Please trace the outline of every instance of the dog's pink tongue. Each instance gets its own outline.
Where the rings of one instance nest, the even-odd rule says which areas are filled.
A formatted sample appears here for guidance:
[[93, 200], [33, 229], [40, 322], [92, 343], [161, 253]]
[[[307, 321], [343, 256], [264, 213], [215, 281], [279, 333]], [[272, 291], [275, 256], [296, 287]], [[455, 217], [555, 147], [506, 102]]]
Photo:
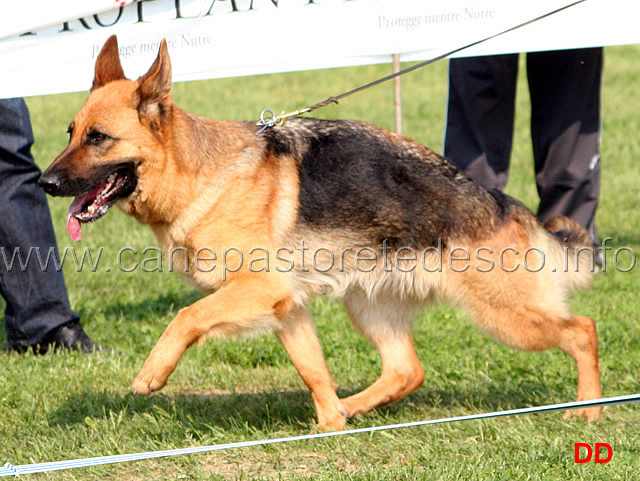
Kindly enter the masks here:
[[68, 211], [67, 226], [68, 233], [73, 241], [80, 241], [82, 238], [81, 229], [81, 225], [74, 215], [76, 213], [81, 209], [85, 201], [87, 196], [85, 195], [76, 197], [70, 206]]
[[70, 236], [72, 240], [76, 241], [80, 241], [82, 239], [80, 222], [74, 217], [69, 213], [67, 223], [67, 229]]

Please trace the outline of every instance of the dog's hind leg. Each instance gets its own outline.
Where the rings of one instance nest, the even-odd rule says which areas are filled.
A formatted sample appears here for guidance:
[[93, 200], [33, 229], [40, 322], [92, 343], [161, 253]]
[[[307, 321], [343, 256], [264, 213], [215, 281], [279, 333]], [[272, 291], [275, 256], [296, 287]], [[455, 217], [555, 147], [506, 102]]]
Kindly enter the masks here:
[[325, 431], [343, 430], [346, 423], [346, 413], [339, 400], [335, 390], [335, 384], [326, 364], [321, 346], [316, 334], [314, 326], [308, 311], [303, 308], [294, 308], [283, 321], [282, 327], [275, 332], [303, 380], [309, 389], [315, 406], [318, 418], [318, 427]]
[[[492, 335], [500, 341], [510, 346], [527, 351], [542, 351], [552, 348], [559, 348], [568, 354], [575, 360], [578, 373], [577, 401], [601, 398], [600, 375], [598, 357], [598, 343], [595, 322], [588, 317], [573, 315], [563, 317], [541, 309], [522, 306], [512, 309], [503, 308], [499, 309], [493, 308], [485, 304], [480, 324]], [[570, 413], [586, 417], [591, 420], [599, 418], [602, 408], [596, 407], [576, 410]]]
[[[577, 401], [596, 399], [602, 397], [598, 356], [598, 343], [596, 327], [593, 319], [577, 315], [573, 315], [571, 319], [564, 322], [560, 343], [559, 347], [573, 357], [577, 366], [578, 378]], [[583, 416], [591, 420], [599, 419], [603, 407], [589, 408], [569, 411], [568, 414]]]
[[361, 291], [351, 292], [344, 298], [345, 306], [354, 323], [376, 347], [381, 357], [382, 365], [382, 373], [378, 380], [361, 392], [341, 400], [342, 404], [349, 417], [360, 415], [373, 409], [396, 401], [419, 388], [424, 380], [424, 372], [415, 352], [411, 331], [411, 323], [414, 311], [394, 299], [385, 299], [372, 301]]

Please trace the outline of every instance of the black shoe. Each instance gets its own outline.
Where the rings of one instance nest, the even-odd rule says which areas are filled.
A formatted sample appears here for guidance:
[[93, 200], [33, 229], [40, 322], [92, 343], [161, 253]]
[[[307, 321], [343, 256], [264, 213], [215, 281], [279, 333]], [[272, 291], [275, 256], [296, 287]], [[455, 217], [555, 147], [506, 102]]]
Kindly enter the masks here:
[[103, 348], [93, 343], [84, 331], [80, 323], [76, 321], [72, 321], [52, 331], [47, 337], [45, 343], [49, 345], [53, 345], [54, 350], [64, 349], [75, 350], [79, 350], [83, 352], [95, 352], [103, 350]]
[[48, 333], [43, 342], [33, 346], [9, 345], [9, 351], [21, 352], [25, 352], [31, 348], [35, 354], [46, 354], [52, 346], [54, 350], [69, 350], [80, 351], [85, 353], [104, 352], [112, 352], [111, 350], [95, 344], [89, 338], [78, 321], [72, 321], [59, 327]]

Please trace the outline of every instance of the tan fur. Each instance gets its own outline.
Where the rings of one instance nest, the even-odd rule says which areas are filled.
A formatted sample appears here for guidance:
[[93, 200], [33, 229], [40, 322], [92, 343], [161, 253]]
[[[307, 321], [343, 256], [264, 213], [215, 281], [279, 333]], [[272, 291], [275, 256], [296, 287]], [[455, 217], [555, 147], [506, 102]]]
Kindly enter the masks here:
[[[309, 389], [317, 411], [319, 428], [329, 430], [344, 429], [346, 419], [399, 399], [420, 387], [425, 375], [415, 353], [411, 331], [413, 317], [425, 303], [446, 298], [468, 309], [479, 328], [498, 340], [516, 348], [535, 351], [558, 347], [572, 356], [578, 365], [578, 400], [600, 397], [596, 329], [591, 319], [570, 314], [566, 298], [576, 276], [563, 271], [561, 249], [549, 233], [524, 215], [500, 226], [488, 225], [486, 238], [452, 238], [442, 252], [443, 266], [438, 270], [439, 258], [433, 250], [425, 256], [426, 267], [403, 273], [405, 263], [390, 264], [388, 270], [370, 261], [357, 261], [354, 250], [363, 246], [360, 233], [347, 228], [319, 231], [297, 225], [299, 184], [295, 158], [266, 152], [261, 138], [245, 124], [214, 121], [183, 112], [171, 102], [169, 60], [165, 42], [150, 72], [136, 81], [125, 80], [117, 66], [117, 44], [110, 38], [98, 60], [93, 91], [73, 122], [71, 143], [51, 166], [77, 174], [110, 159], [137, 159], [138, 184], [134, 192], [117, 203], [122, 210], [150, 226], [164, 249], [185, 248], [189, 262], [174, 267], [209, 296], [180, 311], [164, 332], [133, 383], [133, 393], [147, 394], [162, 388], [188, 346], [211, 337], [232, 336], [251, 331], [273, 331], [277, 335]], [[377, 348], [383, 361], [381, 378], [364, 391], [342, 400], [338, 398], [306, 305], [311, 297], [326, 294], [342, 297], [353, 322]], [[458, 246], [472, 252], [482, 247], [494, 250], [488, 259], [498, 264], [498, 254], [506, 245], [518, 250], [502, 257], [507, 270], [524, 261], [522, 253], [534, 246], [549, 254], [549, 261], [540, 272], [494, 270], [480, 273], [483, 264], [473, 263], [463, 272], [465, 260], [446, 261]], [[120, 142], [104, 159], [81, 143], [82, 130], [97, 125], [107, 126]], [[245, 254], [243, 267], [235, 272], [223, 273], [217, 261], [204, 261], [196, 265], [196, 255], [203, 247], [219, 255], [231, 246]], [[297, 246], [303, 241], [310, 251], [324, 249], [316, 259], [316, 269], [302, 270]], [[271, 268], [253, 272], [248, 268], [252, 259], [259, 261], [260, 254], [245, 255], [257, 247], [270, 254]], [[275, 260], [279, 248], [289, 248], [296, 270], [281, 272], [276, 267], [287, 268], [287, 262]], [[599, 417], [599, 409], [593, 408], [581, 413], [592, 419]], [[227, 258], [232, 265], [241, 261], [235, 252]], [[339, 261], [329, 270], [330, 251]], [[350, 252], [340, 252], [345, 245], [355, 248]], [[425, 149], [415, 143], [412, 149]]]

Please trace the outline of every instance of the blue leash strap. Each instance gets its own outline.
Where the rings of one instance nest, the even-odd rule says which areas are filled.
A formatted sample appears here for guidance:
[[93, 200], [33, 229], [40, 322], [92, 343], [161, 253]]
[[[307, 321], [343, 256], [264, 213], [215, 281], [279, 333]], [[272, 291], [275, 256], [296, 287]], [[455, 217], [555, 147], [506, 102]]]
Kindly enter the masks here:
[[182, 455], [226, 450], [249, 447], [350, 435], [365, 433], [438, 424], [486, 419], [527, 414], [535, 414], [559, 411], [626, 404], [640, 402], [640, 393], [585, 401], [580, 401], [534, 407], [484, 413], [389, 425], [377, 426], [340, 431], [241, 442], [195, 447], [99, 457], [13, 466], [9, 462], [0, 468], [0, 477], [13, 476], [111, 464]]

